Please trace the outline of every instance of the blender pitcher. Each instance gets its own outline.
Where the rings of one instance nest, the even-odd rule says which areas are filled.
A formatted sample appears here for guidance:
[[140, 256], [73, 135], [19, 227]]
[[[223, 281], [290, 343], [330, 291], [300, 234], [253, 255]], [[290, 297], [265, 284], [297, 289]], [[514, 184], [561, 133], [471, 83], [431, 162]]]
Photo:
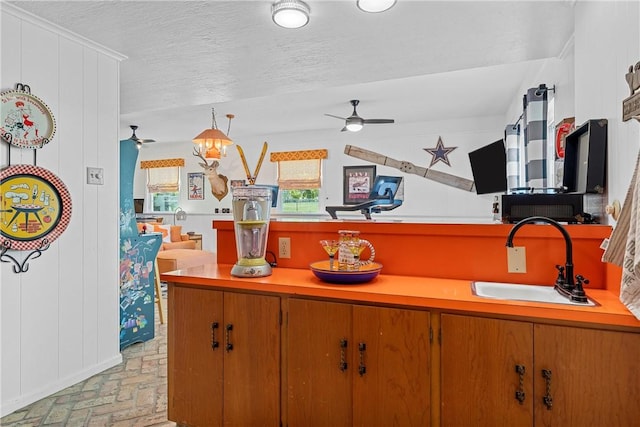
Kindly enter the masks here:
[[265, 257], [271, 206], [271, 187], [247, 186], [245, 187], [231, 187], [232, 202], [237, 254], [238, 260], [231, 270], [231, 275], [239, 277], [258, 277], [269, 276], [272, 272], [270, 264], [266, 261]]

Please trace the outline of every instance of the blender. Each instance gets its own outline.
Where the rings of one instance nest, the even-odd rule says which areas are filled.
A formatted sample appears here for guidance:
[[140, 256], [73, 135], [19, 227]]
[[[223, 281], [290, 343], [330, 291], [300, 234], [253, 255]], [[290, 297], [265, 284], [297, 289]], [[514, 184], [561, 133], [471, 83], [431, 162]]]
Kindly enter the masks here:
[[238, 277], [260, 277], [272, 275], [271, 265], [265, 259], [266, 248], [269, 225], [272, 191], [270, 187], [253, 186], [231, 187], [235, 236], [238, 260], [231, 270], [231, 275]]

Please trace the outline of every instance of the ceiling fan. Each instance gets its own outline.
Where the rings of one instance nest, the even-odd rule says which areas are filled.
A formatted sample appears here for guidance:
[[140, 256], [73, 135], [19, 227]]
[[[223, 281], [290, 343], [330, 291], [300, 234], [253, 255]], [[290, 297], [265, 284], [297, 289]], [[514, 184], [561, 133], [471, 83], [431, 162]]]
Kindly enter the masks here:
[[142, 139], [137, 137], [135, 132], [138, 128], [138, 126], [136, 125], [129, 125], [132, 130], [132, 136], [128, 139], [135, 141], [138, 148], [141, 148], [143, 143], [150, 143], [157, 142], [153, 139]]
[[327, 116], [337, 118], [345, 121], [345, 127], [341, 131], [347, 130], [352, 132], [356, 132], [361, 130], [364, 124], [385, 124], [394, 123], [394, 119], [364, 119], [359, 116], [356, 111], [356, 108], [359, 103], [359, 100], [350, 100], [350, 102], [353, 107], [353, 111], [351, 116], [345, 118], [337, 116], [330, 114], [324, 114]]

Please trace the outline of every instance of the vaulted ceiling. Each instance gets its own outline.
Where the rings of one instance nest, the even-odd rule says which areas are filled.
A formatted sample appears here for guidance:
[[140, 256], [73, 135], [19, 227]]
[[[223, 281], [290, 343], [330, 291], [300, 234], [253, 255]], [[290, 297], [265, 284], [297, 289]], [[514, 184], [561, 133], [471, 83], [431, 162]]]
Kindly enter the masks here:
[[351, 113], [350, 99], [360, 99], [359, 114], [366, 118], [393, 118], [400, 123], [505, 114], [521, 84], [545, 62], [559, 56], [573, 33], [573, 1], [399, 1], [390, 11], [376, 14], [365, 13], [356, 8], [356, 0], [308, 1], [312, 15], [309, 25], [297, 30], [279, 28], [271, 21], [270, 11], [271, 1], [124, 1], [8, 1], [19, 7], [128, 57], [121, 63], [121, 138], [130, 136], [129, 124], [139, 124], [138, 137], [154, 138], [160, 142], [187, 141], [211, 123], [211, 106], [215, 107], [218, 125], [225, 130], [227, 113], [235, 114], [232, 135], [263, 135], [310, 130], [341, 129], [342, 122], [323, 115], [327, 113], [345, 117]]

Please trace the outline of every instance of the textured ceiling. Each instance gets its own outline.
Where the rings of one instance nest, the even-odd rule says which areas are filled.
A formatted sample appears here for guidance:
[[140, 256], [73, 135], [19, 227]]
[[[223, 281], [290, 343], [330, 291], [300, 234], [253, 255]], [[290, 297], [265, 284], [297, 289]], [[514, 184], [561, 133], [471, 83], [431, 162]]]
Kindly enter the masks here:
[[309, 25], [297, 30], [279, 29], [270, 18], [270, 1], [8, 1], [19, 7], [128, 57], [121, 63], [121, 137], [129, 137], [128, 124], [139, 124], [138, 136], [164, 141], [187, 141], [210, 123], [211, 107], [215, 107], [219, 126], [225, 130], [227, 112], [235, 114], [232, 134], [256, 135], [322, 129], [341, 129], [342, 123], [323, 114], [350, 115], [349, 99], [360, 99], [359, 114], [365, 118], [392, 118], [405, 123], [483, 115], [504, 114], [525, 79], [545, 61], [558, 56], [573, 33], [573, 2], [569, 1], [400, 1], [389, 11], [377, 14], [363, 13], [356, 8], [355, 1], [308, 1], [312, 11]]

